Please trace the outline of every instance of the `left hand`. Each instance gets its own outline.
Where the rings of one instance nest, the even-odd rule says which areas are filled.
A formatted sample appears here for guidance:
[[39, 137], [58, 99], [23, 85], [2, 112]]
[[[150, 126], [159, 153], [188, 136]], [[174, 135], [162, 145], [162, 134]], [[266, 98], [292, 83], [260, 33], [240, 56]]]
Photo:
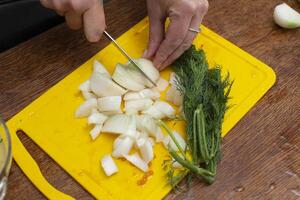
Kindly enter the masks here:
[[[146, 58], [153, 58], [153, 62], [156, 67], [161, 70], [168, 66], [176, 59], [186, 50], [190, 47], [197, 33], [193, 32], [187, 29], [192, 28], [198, 30], [203, 18], [206, 13], [208, 9], [208, 0], [147, 0], [148, 13], [150, 22], [150, 26], [149, 41], [148, 46], [143, 56]], [[171, 20], [167, 31], [165, 34], [165, 23], [167, 16]]]

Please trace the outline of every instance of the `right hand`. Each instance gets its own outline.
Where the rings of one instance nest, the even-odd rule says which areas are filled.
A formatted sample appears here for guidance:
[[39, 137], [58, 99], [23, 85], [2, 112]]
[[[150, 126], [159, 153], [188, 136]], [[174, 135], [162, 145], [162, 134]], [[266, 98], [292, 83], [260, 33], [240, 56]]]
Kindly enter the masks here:
[[102, 34], [106, 27], [105, 20], [103, 5], [102, 1], [98, 0], [40, 0], [41, 4], [45, 7], [55, 10], [58, 14], [65, 17], [67, 23], [70, 28], [75, 30], [79, 29], [83, 27], [85, 35], [88, 41], [92, 42], [96, 42], [100, 40]]

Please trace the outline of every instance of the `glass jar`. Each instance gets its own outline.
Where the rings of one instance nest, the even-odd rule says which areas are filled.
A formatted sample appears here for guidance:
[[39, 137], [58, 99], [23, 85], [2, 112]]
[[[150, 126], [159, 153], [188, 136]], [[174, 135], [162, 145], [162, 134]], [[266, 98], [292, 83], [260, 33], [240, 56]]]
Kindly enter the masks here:
[[8, 177], [11, 165], [12, 157], [11, 142], [11, 138], [8, 130], [0, 115], [0, 200], [4, 199], [7, 191], [7, 187]]

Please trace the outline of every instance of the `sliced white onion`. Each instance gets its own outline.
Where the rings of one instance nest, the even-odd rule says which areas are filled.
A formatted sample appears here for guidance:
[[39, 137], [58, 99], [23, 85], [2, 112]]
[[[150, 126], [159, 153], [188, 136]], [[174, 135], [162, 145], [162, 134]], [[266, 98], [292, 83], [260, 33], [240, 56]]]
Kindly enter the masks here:
[[110, 176], [117, 172], [118, 172], [118, 168], [117, 166], [110, 155], [105, 155], [101, 160], [101, 165], [106, 175], [106, 176]]
[[138, 116], [137, 117], [137, 129], [141, 131], [141, 132], [145, 132], [149, 134], [150, 136], [155, 137], [158, 131], [159, 127], [156, 123], [156, 122], [151, 116], [147, 115], [140, 115]]
[[110, 75], [106, 68], [101, 64], [103, 63], [98, 62], [100, 61], [94, 60], [93, 67], [93, 72], [100, 73], [108, 77], [110, 77]]
[[103, 124], [96, 124], [94, 128], [90, 131], [90, 135], [93, 140], [94, 140], [100, 135], [102, 127], [103, 127]]
[[79, 106], [79, 107], [76, 111], [75, 116], [78, 118], [84, 117], [88, 117], [91, 113], [92, 110], [97, 107], [97, 100], [95, 99], [91, 99], [87, 100]]
[[113, 96], [120, 96], [126, 93], [126, 90], [121, 87], [114, 82], [109, 78], [107, 76], [103, 75], [100, 73], [93, 73], [93, 74], [90, 79], [90, 85], [91, 89], [98, 97]]
[[82, 91], [82, 94], [85, 100], [92, 99], [92, 98], [96, 98], [98, 97], [91, 92], [87, 91]]
[[153, 101], [149, 99], [137, 99], [139, 100], [135, 100], [125, 101], [125, 108], [126, 112], [128, 110], [134, 110], [139, 111], [148, 109], [153, 103]]
[[300, 27], [300, 14], [295, 10], [285, 3], [281, 3], [283, 4], [278, 5], [275, 7], [273, 17], [276, 23], [281, 27], [290, 29]]
[[83, 92], [90, 92], [91, 90], [90, 85], [90, 81], [88, 80], [84, 82], [79, 86], [79, 90]]
[[103, 111], [102, 113], [107, 116], [110, 116], [118, 114], [122, 114], [122, 110], [116, 110], [112, 111]]
[[155, 100], [159, 99], [160, 95], [160, 93], [153, 88], [153, 89], [146, 88], [148, 89], [144, 89], [139, 92], [140, 96], [143, 98], [145, 98]]
[[[154, 82], [156, 82], [159, 78], [159, 71], [156, 69], [151, 61], [144, 58], [137, 58], [139, 59], [134, 59], [134, 60], [146, 75]], [[147, 87], [153, 87], [152, 83], [146, 79], [144, 79], [145, 83]], [[127, 63], [128, 66], [132, 65], [131, 63]], [[141, 72], [140, 74], [142, 75]]]
[[117, 114], [111, 116], [106, 120], [102, 129], [103, 133], [104, 132], [119, 134], [123, 134], [127, 132], [131, 119], [128, 115], [122, 114]]
[[[178, 133], [175, 131], [173, 131], [174, 136], [178, 143], [180, 147], [184, 150], [186, 147], [186, 143], [182, 136]], [[168, 134], [167, 138], [168, 137], [170, 138], [169, 140], [169, 144], [168, 144], [171, 149], [175, 151], [179, 151], [178, 147], [176, 145], [173, 140], [172, 140]]]
[[152, 146], [156, 145], [155, 144], [154, 139], [150, 137], [148, 139]]
[[139, 149], [143, 160], [148, 164], [149, 162], [153, 160], [154, 155], [153, 152], [153, 148], [151, 142], [148, 140], [147, 140], [141, 145], [140, 145]]
[[117, 111], [121, 109], [121, 107], [120, 109], [122, 99], [121, 96], [106, 96], [108, 97], [103, 97], [98, 99], [98, 109], [100, 112], [111, 111]]
[[174, 87], [172, 85], [170, 88], [166, 93], [166, 100], [170, 102], [173, 102], [174, 97], [175, 93], [176, 92]]
[[137, 138], [136, 137], [137, 132], [136, 129], [136, 119], [135, 115], [129, 115], [129, 120], [130, 118], [127, 131], [123, 134], [130, 137], [133, 139]]
[[142, 111], [143, 114], [146, 114], [156, 119], [161, 119], [165, 117], [164, 113], [163, 113], [155, 106], [154, 105], [150, 106], [147, 110]]
[[127, 67], [123, 65], [118, 63], [112, 76], [113, 80], [125, 88], [134, 91], [139, 91], [145, 88], [144, 84], [143, 84], [138, 81], [140, 77], [133, 75], [136, 74], [137, 74], [135, 69], [132, 69]]
[[182, 105], [183, 101], [183, 97], [178, 89], [173, 89], [175, 90], [173, 98], [173, 104], [177, 106], [178, 106]]
[[108, 117], [105, 115], [101, 113], [95, 113], [91, 114], [88, 118], [88, 124], [103, 124]]
[[138, 154], [139, 153], [133, 153], [135, 154], [128, 155], [124, 155], [125, 158], [132, 164], [141, 170], [145, 172], [149, 171], [148, 170], [148, 166], [147, 163], [142, 160]]
[[171, 105], [166, 102], [162, 101], [156, 101], [153, 106], [157, 108], [160, 111], [166, 116], [170, 118], [173, 118], [175, 115], [175, 110]]
[[127, 92], [124, 96], [123, 98], [125, 101], [134, 100], [143, 99], [140, 94], [139, 92]]
[[116, 144], [114, 144], [114, 149], [112, 155], [113, 157], [117, 158], [124, 157], [124, 156], [129, 154], [132, 147], [133, 147], [134, 141], [132, 138], [128, 137], [123, 137], [123, 138], [118, 140]]
[[163, 142], [163, 141], [165, 137], [160, 127], [157, 128], [155, 139], [156, 137], [156, 142]]
[[158, 91], [162, 92], [163, 91], [168, 87], [169, 83], [168, 81], [160, 77], [156, 83], [157, 87], [156, 87]]

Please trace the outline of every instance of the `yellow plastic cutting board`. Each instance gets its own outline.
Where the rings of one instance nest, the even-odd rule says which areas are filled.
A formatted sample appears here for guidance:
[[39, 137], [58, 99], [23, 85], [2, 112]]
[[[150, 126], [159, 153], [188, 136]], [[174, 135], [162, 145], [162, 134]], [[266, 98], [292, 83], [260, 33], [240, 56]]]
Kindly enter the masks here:
[[[161, 166], [162, 162], [168, 154], [161, 144], [155, 146], [155, 156], [150, 169], [154, 172], [144, 186], [140, 186], [136, 183], [144, 176], [142, 172], [127, 162], [122, 160], [116, 161], [120, 171], [111, 177], [106, 177], [100, 166], [100, 160], [103, 155], [111, 152], [114, 136], [104, 133], [99, 136], [95, 142], [91, 140], [89, 134], [90, 128], [86, 119], [74, 119], [74, 111], [84, 101], [78, 90], [79, 85], [90, 77], [92, 70], [92, 64], [95, 59], [100, 61], [112, 72], [117, 62], [126, 62], [125, 58], [110, 44], [68, 76], [53, 87], [11, 119], [8, 124], [12, 137], [14, 159], [20, 167], [37, 188], [50, 199], [72, 199], [72, 197], [57, 190], [48, 183], [41, 173], [38, 166], [24, 147], [16, 135], [16, 130], [22, 130], [88, 191], [97, 199], [161, 199], [172, 189], [166, 184], [165, 173]], [[235, 82], [232, 88], [230, 104], [235, 105], [226, 114], [223, 126], [224, 136], [267, 91], [275, 81], [275, 75], [271, 68], [205, 27], [202, 27], [203, 33], [198, 36], [194, 42], [197, 47], [203, 46], [209, 60], [210, 64], [219, 64], [223, 66], [224, 73], [228, 71]], [[120, 37], [118, 41], [128, 52], [133, 57], [140, 57], [146, 47], [148, 38], [148, 20], [144, 19]], [[184, 133], [184, 127], [183, 123], [177, 123], [174, 128]], [[162, 72], [164, 77], [168, 78], [171, 69]]]

